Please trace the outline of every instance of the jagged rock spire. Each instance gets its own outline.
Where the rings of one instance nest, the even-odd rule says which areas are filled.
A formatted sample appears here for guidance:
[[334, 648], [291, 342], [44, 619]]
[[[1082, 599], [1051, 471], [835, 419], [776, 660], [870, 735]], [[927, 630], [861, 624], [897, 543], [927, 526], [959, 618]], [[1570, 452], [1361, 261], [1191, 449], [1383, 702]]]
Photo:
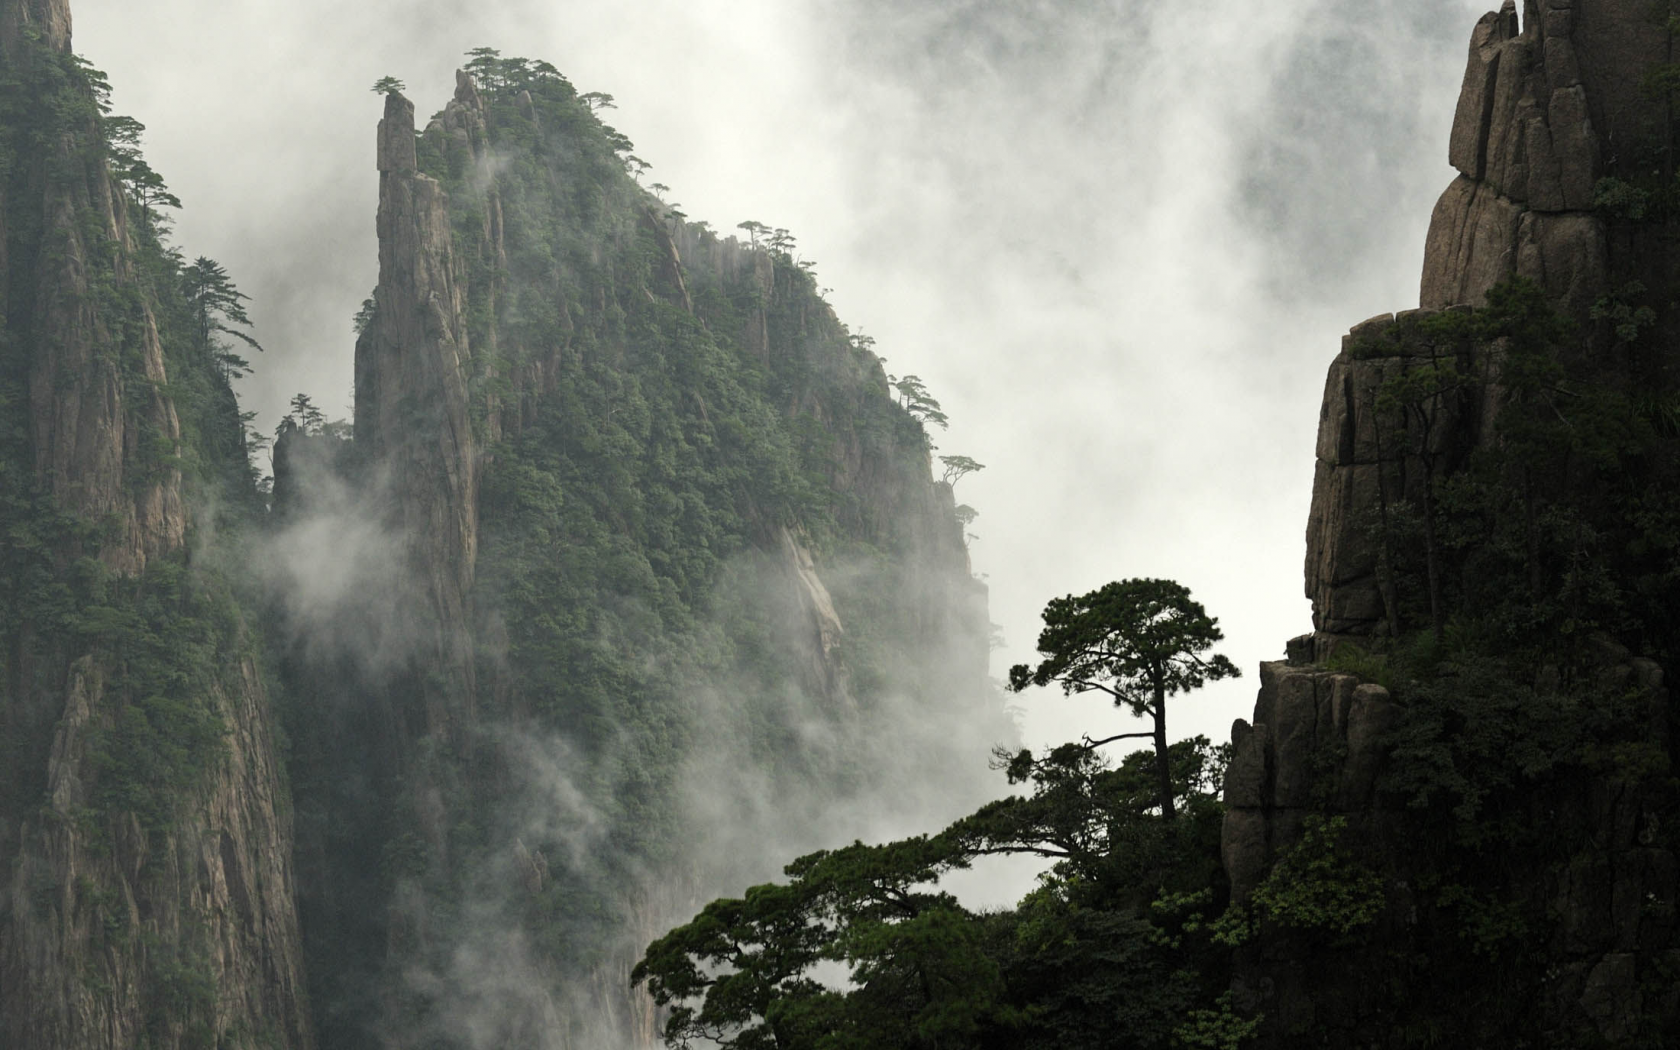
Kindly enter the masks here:
[[1662, 104], [1643, 89], [1645, 72], [1669, 60], [1668, 32], [1641, 0], [1528, 0], [1520, 32], [1515, 3], [1507, 0], [1500, 12], [1485, 14], [1472, 31], [1466, 70], [1450, 139], [1449, 161], [1461, 174], [1443, 194], [1431, 219], [1420, 291], [1420, 305], [1431, 309], [1480, 302], [1489, 287], [1517, 275], [1536, 280], [1567, 310], [1582, 315], [1601, 292], [1609, 260], [1604, 222], [1591, 211], [1597, 180], [1636, 164], [1640, 144], [1668, 134]]

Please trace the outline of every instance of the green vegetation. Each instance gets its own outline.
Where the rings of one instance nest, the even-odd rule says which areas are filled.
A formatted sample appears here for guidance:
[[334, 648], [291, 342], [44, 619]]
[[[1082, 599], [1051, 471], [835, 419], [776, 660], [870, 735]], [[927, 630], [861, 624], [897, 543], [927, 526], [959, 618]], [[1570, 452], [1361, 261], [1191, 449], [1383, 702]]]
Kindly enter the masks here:
[[[663, 1034], [672, 1047], [706, 1038], [726, 1047], [1100, 1047], [1237, 1046], [1254, 1028], [1220, 997], [1225, 973], [1220, 924], [1206, 919], [1228, 896], [1218, 861], [1221, 785], [1227, 754], [1199, 736], [1160, 751], [1168, 777], [1163, 785], [1154, 753], [1134, 751], [1113, 768], [1100, 755], [1101, 740], [1064, 745], [1043, 756], [999, 751], [996, 766], [1031, 792], [990, 803], [936, 835], [814, 853], [787, 866], [788, 883], [753, 886], [743, 898], [713, 901], [692, 921], [654, 942], [633, 974], [670, 1013]], [[1058, 599], [1047, 608], [1044, 681], [1063, 681], [1072, 692], [1084, 681], [1144, 708], [1207, 678], [1233, 673], [1224, 658], [1199, 656], [1219, 637], [1215, 623], [1170, 580], [1119, 583], [1079, 599]], [[1013, 910], [976, 914], [937, 886], [941, 876], [998, 855], [1028, 855], [1051, 862], [1038, 887]], [[845, 966], [845, 982], [824, 976], [823, 964]], [[1100, 646], [1107, 655], [1087, 665], [1077, 655]], [[1033, 678], [1023, 666], [1011, 675], [1018, 688]]]
[[[204, 566], [188, 570], [184, 551], [155, 558], [143, 575], [129, 580], [108, 571], [96, 552], [128, 541], [109, 520], [88, 520], [62, 509], [38, 474], [29, 420], [30, 364], [59, 338], [52, 315], [37, 315], [32, 281], [13, 280], [0, 341], [0, 590], [9, 596], [0, 613], [0, 681], [20, 682], [14, 661], [93, 654], [92, 670], [104, 684], [104, 708], [96, 712], [95, 797], [109, 813], [133, 812], [150, 828], [167, 826], [175, 803], [200, 783], [219, 753], [222, 724], [215, 697], [225, 676], [238, 675], [242, 630], [234, 599]], [[189, 500], [220, 506], [219, 527], [233, 527], [258, 505], [241, 414], [227, 382], [239, 363], [216, 337], [250, 323], [223, 268], [207, 258], [186, 266], [154, 220], [129, 229], [126, 253], [86, 203], [72, 225], [44, 226], [36, 212], [14, 202], [5, 217], [18, 272], [40, 272], [77, 238], [97, 262], [83, 273], [86, 289], [62, 288], [57, 295], [80, 295], [96, 317], [90, 367], [112, 375], [128, 396], [126, 423], [142, 434], [124, 465], [129, 486], [149, 485], [178, 471]], [[147, 169], [138, 149], [140, 124], [110, 114], [106, 78], [79, 59], [37, 47], [0, 77], [0, 148], [10, 203], [47, 190], [85, 201], [77, 188], [91, 176], [85, 163], [104, 161], [142, 216], [158, 201], [131, 173]], [[44, 728], [13, 722], [4, 739], [13, 770], [39, 767]], [[180, 439], [154, 430], [147, 401], [155, 387], [171, 399]], [[160, 345], [167, 384], [159, 387], [146, 358]], [[67, 156], [47, 143], [69, 144]]]
[[1287, 926], [1321, 932], [1344, 941], [1355, 931], [1373, 924], [1387, 903], [1381, 877], [1350, 854], [1340, 839], [1348, 824], [1345, 817], [1308, 816], [1300, 837], [1279, 857], [1265, 880], [1254, 891], [1251, 904], [1261, 916]]
[[[52, 859], [13, 849], [7, 862], [35, 866], [33, 906], [45, 917], [62, 905], [53, 866], [75, 865], [75, 893], [94, 925], [94, 946], [79, 958], [66, 939], [64, 960], [103, 1010], [129, 997], [140, 1010], [137, 1046], [216, 1047], [218, 981], [172, 855], [182, 839], [202, 833], [203, 802], [225, 764], [233, 703], [249, 698], [255, 653], [241, 599], [218, 566], [262, 510], [247, 428], [229, 383], [246, 366], [222, 341], [228, 335], [252, 345], [242, 297], [223, 268], [205, 257], [189, 264], [168, 241], [167, 210], [181, 205], [141, 152], [142, 124], [111, 112], [106, 76], [80, 59], [38, 45], [26, 27], [0, 64], [0, 196], [7, 263], [0, 303], [0, 704], [0, 812], [22, 841], [44, 838], [39, 824], [65, 821], [74, 834]], [[187, 536], [178, 550], [130, 527], [131, 500], [154, 517], [184, 514]], [[129, 922], [136, 906], [142, 919], [179, 910], [190, 931], [168, 941]], [[56, 736], [71, 747], [57, 776], [75, 785], [70, 795], [42, 793]], [[66, 468], [86, 473], [55, 479], [44, 437], [77, 452]], [[118, 435], [114, 461], [87, 462], [108, 434]]]
[[[1004, 763], [1012, 783], [1031, 783], [1032, 793], [995, 802], [937, 834], [876, 846], [858, 844], [801, 858], [786, 868], [789, 883], [754, 886], [742, 898], [713, 901], [692, 921], [654, 942], [633, 973], [670, 1012], [663, 1034], [672, 1047], [703, 1039], [738, 1048], [943, 1047], [1033, 1048], [1238, 1046], [1254, 1024], [1234, 1016], [1220, 990], [1225, 971], [1206, 908], [1224, 905], [1217, 859], [1223, 755], [1199, 737], [1173, 747], [1174, 787], [1184, 818], [1168, 824], [1156, 810], [1153, 762], [1141, 751], [1111, 768], [1090, 746], [1067, 745], [1038, 760], [1023, 752]], [[1053, 862], [1038, 888], [1009, 911], [974, 913], [936, 885], [943, 875], [1000, 853], [1032, 855]], [[824, 973], [823, 964], [844, 966], [845, 982]]]
[[[900, 406], [876, 357], [833, 316], [785, 230], [765, 231], [758, 248], [726, 242], [635, 181], [646, 169], [622, 134], [602, 122], [611, 96], [579, 92], [550, 65], [477, 48], [467, 62], [486, 116], [482, 151], [436, 122], [417, 141], [418, 168], [446, 189], [457, 257], [462, 259], [470, 356], [469, 419], [482, 454], [473, 643], [484, 733], [426, 737], [400, 769], [367, 759], [367, 734], [415, 732], [365, 720], [359, 697], [374, 692], [405, 712], [436, 685], [429, 667], [379, 678], [296, 660], [289, 666], [287, 727], [296, 748], [300, 834], [323, 844], [336, 874], [329, 903], [304, 900], [324, 1040], [358, 1038], [381, 1014], [349, 977], [378, 966], [388, 940], [381, 903], [400, 893], [424, 899], [434, 938], [415, 963], [447, 972], [450, 946], [473, 934], [467, 906], [493, 898], [497, 928], [518, 929], [547, 971], [580, 987], [632, 950], [624, 932], [646, 922], [646, 898], [745, 859], [708, 857], [686, 816], [692, 806], [717, 803], [681, 789], [698, 771], [751, 769], [789, 814], [805, 807], [819, 823], [826, 808], [877, 790], [890, 762], [940, 762], [944, 755], [879, 755], [873, 746], [903, 704], [937, 717], [1004, 724], [979, 662], [944, 654], [986, 626], [959, 621], [968, 583], [954, 514], [929, 514], [928, 397]], [[604, 837], [581, 851], [563, 819], [529, 813], [557, 777]], [[842, 630], [822, 644], [795, 573], [804, 554], [820, 567]], [[543, 878], [529, 894], [486, 893], [482, 881], [513, 842]], [[303, 400], [288, 417], [307, 435], [331, 427]], [[376, 337], [380, 305], [370, 298], [354, 321], [359, 335]], [[416, 993], [401, 1009], [422, 1025], [437, 1001]], [[436, 785], [442, 817], [422, 806], [414, 783]], [[498, 731], [531, 743], [512, 761]]]
[[1240, 671], [1225, 655], [1202, 655], [1224, 637], [1216, 622], [1182, 585], [1170, 580], [1133, 579], [1112, 583], [1090, 594], [1053, 599], [1043, 612], [1045, 627], [1038, 640], [1038, 651], [1046, 657], [1036, 668], [1023, 664], [1010, 669], [1008, 687], [1011, 691], [1057, 683], [1066, 695], [1098, 690], [1135, 715], [1153, 719], [1152, 731], [1114, 735], [1091, 742], [1091, 746], [1136, 737], [1152, 738], [1157, 763], [1159, 807], [1165, 821], [1175, 817], [1166, 725], [1166, 699], [1199, 688], [1207, 682], [1240, 675]]

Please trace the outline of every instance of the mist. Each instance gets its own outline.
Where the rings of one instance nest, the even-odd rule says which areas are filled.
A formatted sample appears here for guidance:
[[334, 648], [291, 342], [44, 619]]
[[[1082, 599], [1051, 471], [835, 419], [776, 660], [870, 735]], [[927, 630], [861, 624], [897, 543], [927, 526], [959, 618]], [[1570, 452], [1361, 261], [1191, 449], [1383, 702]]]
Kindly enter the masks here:
[[[265, 347], [241, 395], [271, 429], [291, 394], [305, 390], [331, 415], [347, 414], [352, 315], [375, 280], [372, 80], [387, 73], [405, 78], [423, 113], [442, 104], [463, 51], [479, 44], [554, 62], [581, 88], [615, 95], [613, 118], [688, 214], [727, 230], [749, 217], [793, 230], [844, 321], [873, 336], [890, 372], [922, 376], [953, 420], [940, 449], [988, 464], [960, 485], [960, 498], [980, 510], [973, 553], [1006, 643], [993, 672], [1030, 658], [1044, 601], [1132, 575], [1179, 578], [1224, 624], [1229, 655], [1251, 673], [1182, 703], [1174, 731], [1221, 737], [1252, 700], [1252, 668], [1310, 625], [1300, 577], [1317, 401], [1341, 333], [1368, 315], [1415, 305], [1424, 230], [1434, 197], [1450, 181], [1444, 151], [1469, 28], [1487, 0], [1289, 0], [1260, 7], [1213, 2], [851, 3], [434, 3], [290, 4], [85, 0], [77, 5], [77, 48], [113, 75], [117, 107], [148, 123], [147, 153], [185, 203], [177, 240], [223, 262], [248, 294]], [[1028, 741], [1045, 744], [1106, 728], [1117, 716], [1099, 704], [1046, 696], [1023, 700]]]
[[[269, 432], [300, 390], [333, 417], [349, 415], [353, 315], [376, 280], [373, 80], [399, 76], [423, 117], [447, 100], [463, 51], [481, 45], [552, 62], [580, 88], [614, 95], [612, 119], [687, 215], [728, 231], [747, 218], [792, 230], [842, 320], [873, 337], [890, 373], [920, 375], [952, 419], [937, 452], [972, 456], [987, 468], [960, 481], [957, 500], [979, 509], [971, 549], [1004, 641], [991, 672], [1031, 659], [1044, 602], [1130, 576], [1179, 579], [1220, 619], [1244, 679], [1217, 683], [1173, 708], [1171, 733], [1226, 739], [1231, 719], [1249, 715], [1257, 666], [1311, 626], [1300, 573], [1322, 376], [1345, 330], [1371, 314], [1415, 306], [1425, 227], [1435, 197], [1450, 179], [1445, 147], [1470, 27], [1487, 0], [1287, 0], [1261, 5], [1182, 0], [963, 2], [653, 0], [613, 5], [528, 0], [328, 3], [78, 0], [75, 45], [116, 84], [115, 107], [147, 123], [146, 155], [184, 202], [175, 240], [224, 264], [251, 301], [262, 354], [240, 394]], [[745, 776], [725, 740], [702, 741], [683, 776], [694, 822], [718, 833], [702, 852], [693, 891], [722, 892], [731, 878], [763, 878], [801, 849], [935, 829], [981, 795], [989, 734], [973, 733], [960, 782], [882, 778], [900, 792], [789, 799], [775, 781]], [[383, 577], [400, 539], [331, 508], [283, 533], [271, 555], [275, 582], [301, 623], [338, 623], [359, 579]], [[513, 747], [529, 785], [525, 838], [582, 842], [607, 832], [562, 738]], [[1034, 747], [1114, 732], [1121, 716], [1101, 702], [1042, 693], [1019, 698], [1022, 742]], [[491, 968], [486, 945], [460, 944], [460, 970], [489, 983], [475, 1001], [531, 1004], [533, 974], [515, 941]], [[904, 755], [880, 755], [881, 769], [912, 770], [942, 738], [938, 721], [896, 710]], [[826, 724], [797, 690], [774, 699], [820, 752]], [[484, 906], [496, 914], [520, 861], [504, 852], [484, 868]], [[509, 1037], [494, 1011], [453, 1013], [469, 1046]], [[743, 691], [710, 681], [694, 702], [725, 713]], [[703, 903], [699, 896], [651, 904], [650, 927]], [[330, 574], [309, 560], [327, 537], [348, 537]], [[1002, 902], [1021, 886], [1018, 872], [977, 893]]]

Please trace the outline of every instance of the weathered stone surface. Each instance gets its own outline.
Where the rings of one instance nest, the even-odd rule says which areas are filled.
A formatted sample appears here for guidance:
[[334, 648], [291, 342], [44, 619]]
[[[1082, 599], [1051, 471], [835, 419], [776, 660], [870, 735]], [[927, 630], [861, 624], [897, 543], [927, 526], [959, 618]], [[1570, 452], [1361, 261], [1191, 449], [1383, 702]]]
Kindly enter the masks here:
[[1401, 712], [1385, 687], [1366, 682], [1352, 689], [1343, 735], [1346, 745], [1346, 755], [1339, 782], [1338, 804], [1345, 810], [1356, 810], [1368, 807], [1373, 803], [1384, 756], [1381, 748], [1385, 736], [1398, 723]]
[[1236, 900], [1246, 899], [1280, 847], [1296, 840], [1307, 814], [1323, 808], [1347, 814], [1363, 836], [1371, 833], [1375, 784], [1382, 765], [1382, 740], [1398, 716], [1398, 709], [1382, 686], [1360, 683], [1355, 676], [1279, 661], [1263, 663], [1252, 723], [1238, 719], [1232, 730], [1233, 750], [1225, 781], [1225, 816], [1222, 851]]
[[1232, 732], [1233, 752], [1226, 773], [1224, 788], [1224, 797], [1227, 807], [1244, 808], [1259, 808], [1267, 803], [1267, 793], [1269, 781], [1268, 762], [1272, 749], [1270, 741], [1270, 727], [1264, 724], [1253, 726], [1239, 718], [1234, 724]]
[[[1602, 280], [1602, 222], [1591, 213], [1594, 190], [1614, 143], [1631, 142], [1650, 128], [1656, 116], [1650, 98], [1636, 97], [1638, 76], [1629, 73], [1662, 61], [1652, 20], [1632, 17], [1631, 0], [1603, 0], [1538, 9], [1517, 34], [1513, 10], [1485, 16], [1473, 31], [1469, 59], [1449, 151], [1450, 162], [1463, 174], [1441, 196], [1430, 224], [1419, 298], [1426, 307], [1480, 302], [1489, 287], [1518, 273], [1535, 278], [1572, 312], [1583, 316]], [[1573, 221], [1553, 230], [1544, 222], [1519, 233], [1518, 225], [1527, 209], [1546, 214], [1568, 213]], [[1518, 263], [1528, 244], [1528, 266]], [[1572, 266], [1564, 256], [1582, 261]]]
[[[168, 829], [147, 832], [131, 814], [117, 815], [98, 792], [97, 744], [132, 698], [124, 661], [99, 644], [36, 639], [20, 642], [0, 683], [0, 734], [12, 745], [38, 736], [39, 746], [10, 747], [0, 775], [0, 1045], [15, 1050], [185, 1046], [188, 1035], [156, 1026], [157, 998], [176, 962], [207, 982], [214, 1007], [204, 1020], [217, 1044], [261, 1036], [290, 1050], [312, 1046], [293, 893], [292, 832], [262, 677], [252, 660], [237, 658], [213, 681], [188, 684], [224, 723], [223, 754], [189, 798], [180, 799]], [[179, 470], [157, 464], [159, 452], [179, 451], [181, 434], [148, 285], [136, 277], [127, 200], [89, 145], [100, 133], [92, 123], [66, 127], [48, 149], [12, 158], [11, 178], [37, 191], [0, 200], [0, 301], [24, 308], [0, 313], [0, 336], [27, 361], [27, 402], [19, 406], [33, 446], [36, 482], [61, 510], [103, 526], [95, 540], [51, 536], [62, 564], [89, 555], [117, 575], [137, 575], [158, 559], [180, 559], [190, 521]], [[0, 0], [0, 51], [9, 70], [32, 60], [23, 31], [56, 51], [71, 50], [68, 0]], [[42, 238], [37, 246], [7, 243], [25, 229]], [[10, 266], [20, 258], [51, 260], [42, 265]]]
[[1389, 616], [1391, 600], [1384, 598], [1381, 537], [1385, 523], [1409, 505], [1413, 514], [1422, 504], [1427, 478], [1448, 473], [1470, 453], [1483, 430], [1491, 393], [1472, 384], [1448, 393], [1437, 407], [1434, 424], [1424, 433], [1415, 417], [1394, 408], [1378, 409], [1384, 384], [1410, 369], [1449, 358], [1463, 375], [1478, 375], [1485, 365], [1476, 352], [1445, 351], [1421, 325], [1435, 312], [1421, 309], [1361, 323], [1344, 340], [1342, 353], [1330, 364], [1321, 409], [1312, 502], [1308, 518], [1305, 570], [1306, 595], [1313, 601], [1315, 630], [1328, 635], [1371, 635]]
[[1468, 60], [1449, 141], [1449, 162], [1471, 179], [1479, 179], [1484, 175], [1487, 131], [1491, 116], [1500, 54], [1499, 44], [1503, 42], [1503, 23], [1499, 15], [1491, 12], [1482, 16], [1472, 32]]
[[1420, 305], [1438, 310], [1460, 303], [1481, 304], [1488, 288], [1511, 277], [1515, 269], [1514, 248], [1522, 207], [1501, 196], [1492, 186], [1461, 176], [1445, 191], [1435, 207], [1426, 241]]
[[1561, 308], [1575, 316], [1583, 316], [1604, 292], [1608, 265], [1606, 235], [1602, 222], [1593, 214], [1573, 212], [1554, 214], [1526, 212], [1521, 217], [1514, 247], [1517, 275], [1529, 278], [1548, 290]]
[[47, 46], [66, 53], [71, 49], [72, 19], [69, 0], [9, 0], [0, 6], [0, 47], [12, 52], [26, 27], [36, 33]]
[[413, 103], [398, 94], [387, 94], [384, 119], [379, 122], [376, 143], [376, 168], [379, 173], [413, 173], [417, 167], [414, 110]]
[[1221, 837], [1222, 862], [1231, 886], [1233, 899], [1246, 900], [1262, 879], [1270, 859], [1267, 815], [1259, 809], [1234, 809], [1227, 809], [1223, 819]]
[[[1578, 82], [1553, 89], [1549, 100], [1546, 123], [1549, 133], [1549, 142], [1561, 185], [1561, 200], [1554, 208], [1533, 203], [1538, 210], [1566, 210], [1583, 211], [1591, 209], [1595, 184], [1601, 169], [1599, 143], [1587, 109], [1585, 89]], [[1559, 52], [1560, 59], [1573, 67], [1573, 54], [1562, 41]]]
[[473, 665], [467, 639], [477, 546], [477, 455], [467, 408], [467, 378], [470, 369], [464, 265], [455, 248], [445, 193], [437, 181], [414, 170], [414, 109], [408, 99], [390, 93], [379, 128], [380, 199], [378, 217], [380, 268], [376, 315], [357, 342], [355, 364], [355, 436], [361, 454], [384, 467], [389, 521], [409, 542], [409, 560], [422, 590], [412, 611], [415, 637], [422, 637], [445, 687], [430, 689], [423, 700], [428, 731], [460, 730], [465, 713], [451, 708], [471, 700]]
[[799, 650], [806, 656], [805, 683], [814, 695], [824, 698], [828, 710], [838, 712], [855, 711], [856, 701], [851, 692], [850, 673], [840, 655], [845, 633], [844, 627], [836, 611], [829, 591], [817, 572], [812, 553], [786, 526], [779, 529], [781, 561], [802, 618], [807, 641]]
[[[1431, 219], [1419, 291], [1424, 310], [1469, 310], [1496, 284], [1516, 276], [1533, 279], [1558, 308], [1580, 320], [1584, 354], [1611, 349], [1588, 312], [1608, 288], [1637, 276], [1649, 287], [1669, 284], [1667, 236], [1593, 211], [1594, 188], [1605, 175], [1620, 175], [1661, 114], [1639, 86], [1646, 70], [1671, 58], [1665, 31], [1640, 0], [1527, 0], [1520, 33], [1513, 2], [1475, 25], [1448, 157], [1461, 174], [1443, 192]], [[1383, 963], [1418, 947], [1413, 928], [1440, 931], [1440, 903], [1421, 880], [1432, 871], [1394, 847], [1406, 799], [1383, 794], [1386, 742], [1406, 712], [1386, 689], [1294, 661], [1263, 666], [1253, 725], [1237, 724], [1223, 851], [1237, 901], [1244, 900], [1313, 812], [1346, 817], [1345, 843], [1385, 875], [1387, 907], [1368, 953], [1340, 956], [1282, 930], [1265, 930], [1236, 956], [1232, 987], [1246, 1007], [1268, 1016], [1265, 1048], [1298, 1045], [1287, 1019], [1309, 1019], [1325, 1046], [1394, 1046], [1415, 1008], [1396, 1013], [1362, 995], [1374, 982], [1411, 979]], [[1549, 970], [1534, 1005], [1544, 1045], [1619, 1044], [1659, 1023], [1680, 1031], [1680, 990], [1657, 1000], [1650, 989], [1672, 980], [1680, 871], [1659, 814], [1670, 811], [1669, 787], [1601, 774], [1536, 783], [1530, 819], [1569, 846], [1556, 860], [1506, 874], [1497, 898], [1543, 914]], [[1453, 360], [1460, 374], [1479, 377], [1442, 403], [1430, 433], [1417, 433], [1396, 413], [1376, 410], [1385, 382], [1441, 352], [1420, 325], [1427, 313], [1404, 312], [1355, 325], [1328, 370], [1320, 416], [1304, 575], [1314, 611], [1313, 655], [1323, 661], [1341, 645], [1381, 646], [1399, 605], [1386, 591], [1381, 523], [1396, 510], [1416, 520], [1431, 479], [1447, 478], [1490, 438], [1500, 405], [1500, 348], [1466, 351]], [[1593, 637], [1600, 664], [1592, 679], [1610, 693], [1639, 692], [1648, 711], [1648, 742], [1670, 748], [1672, 710], [1661, 667]], [[1538, 677], [1537, 693], [1558, 699], [1564, 681], [1556, 667]], [[1673, 345], [1666, 330], [1653, 343]]]

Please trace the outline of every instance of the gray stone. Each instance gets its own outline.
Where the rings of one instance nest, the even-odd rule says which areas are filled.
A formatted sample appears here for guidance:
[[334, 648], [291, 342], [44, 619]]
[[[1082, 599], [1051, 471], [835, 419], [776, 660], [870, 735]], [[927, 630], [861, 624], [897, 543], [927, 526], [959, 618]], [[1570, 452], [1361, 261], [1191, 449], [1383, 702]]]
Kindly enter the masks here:
[[417, 168], [414, 109], [412, 102], [398, 94], [392, 93], [385, 96], [385, 113], [378, 126], [376, 156], [376, 166], [379, 173], [412, 172]]
[[1562, 193], [1561, 209], [1588, 211], [1592, 206], [1595, 186], [1600, 176], [1600, 154], [1598, 142], [1588, 110], [1584, 87], [1577, 83], [1554, 90], [1549, 100], [1546, 119], [1559, 171]]
[[[1543, 44], [1543, 58], [1547, 84], [1554, 91], [1580, 84], [1580, 71], [1572, 41], [1564, 34], [1548, 35]], [[1570, 12], [1560, 12], [1567, 17]]]
[[1581, 1008], [1594, 1023], [1600, 1035], [1613, 1042], [1619, 1042], [1631, 1036], [1637, 1028], [1642, 998], [1637, 983], [1637, 967], [1635, 957], [1627, 953], [1607, 954], [1592, 968], [1579, 1001]]
[[1233, 729], [1233, 752], [1225, 775], [1224, 794], [1226, 806], [1236, 808], [1258, 808], [1266, 804], [1268, 793], [1268, 757], [1271, 747], [1271, 729], [1263, 723], [1250, 727], [1246, 721], [1238, 720]]
[[1223, 819], [1221, 839], [1221, 857], [1231, 888], [1232, 900], [1239, 902], [1245, 902], [1263, 877], [1268, 859], [1267, 820], [1265, 812], [1255, 809], [1233, 809], [1227, 809]]
[[1384, 757], [1381, 747], [1382, 738], [1397, 724], [1401, 712], [1398, 704], [1394, 703], [1387, 689], [1374, 683], [1360, 684], [1353, 690], [1349, 701], [1346, 728], [1347, 751], [1338, 792], [1338, 806], [1349, 811], [1369, 806], [1373, 801]]
[[1462, 176], [1447, 188], [1435, 207], [1426, 240], [1424, 267], [1419, 300], [1424, 307], [1445, 308], [1461, 303], [1479, 305], [1485, 301], [1486, 290], [1514, 274], [1516, 233], [1523, 209], [1491, 188]]
[[1278, 680], [1273, 726], [1274, 758], [1272, 804], [1281, 807], [1306, 807], [1312, 800], [1313, 774], [1313, 755], [1318, 743], [1317, 675], [1292, 669]]
[[1500, 58], [1498, 15], [1490, 13], [1483, 16], [1472, 32], [1467, 64], [1449, 141], [1449, 163], [1470, 178], [1480, 179], [1484, 172], [1487, 129]]

